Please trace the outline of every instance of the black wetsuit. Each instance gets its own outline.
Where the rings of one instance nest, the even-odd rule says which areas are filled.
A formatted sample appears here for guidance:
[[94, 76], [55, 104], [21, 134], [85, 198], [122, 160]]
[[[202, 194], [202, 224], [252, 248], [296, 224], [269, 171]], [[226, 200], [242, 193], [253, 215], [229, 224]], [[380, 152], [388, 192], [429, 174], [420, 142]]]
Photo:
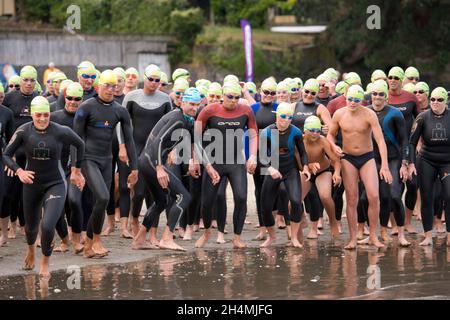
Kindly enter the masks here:
[[[17, 176], [11, 177], [5, 176], [4, 188], [10, 192], [4, 194], [4, 198], [2, 212], [9, 212], [10, 216], [11, 222], [15, 222], [18, 217], [21, 227], [25, 224], [23, 213], [22, 192], [22, 184]], [[7, 93], [2, 104], [12, 110], [14, 117], [14, 131], [23, 124], [31, 121], [30, 108], [31, 102], [34, 97], [38, 96], [38, 92], [34, 92], [30, 95], [24, 95], [20, 90], [16, 90]], [[16, 151], [16, 162], [22, 167], [24, 167], [26, 163], [26, 158], [22, 148]]]
[[315, 101], [320, 104], [325, 105], [323, 106], [327, 107], [328, 103], [335, 98], [334, 97], [334, 96], [329, 95], [329, 96], [325, 98], [320, 98], [318, 95], [315, 100]]
[[48, 128], [42, 131], [36, 129], [32, 123], [27, 123], [18, 128], [4, 152], [3, 159], [7, 166], [16, 172], [20, 167], [13, 157], [18, 148], [23, 147], [27, 161], [24, 169], [35, 172], [33, 183], [23, 185], [23, 197], [26, 235], [28, 246], [35, 243], [41, 218], [42, 210], [44, 210], [41, 228], [41, 243], [43, 255], [50, 256], [52, 251], [52, 243], [57, 222], [62, 214], [66, 197], [67, 187], [66, 178], [61, 163], [61, 153], [64, 145], [73, 145], [76, 149], [76, 158], [74, 151], [73, 156], [75, 167], [79, 168], [84, 155], [84, 142], [70, 129], [50, 121]]
[[92, 191], [95, 201], [91, 216], [88, 223], [87, 233], [88, 237], [92, 239], [93, 233], [100, 234], [103, 225], [104, 215], [109, 199], [111, 179], [112, 179], [112, 138], [115, 133], [115, 128], [118, 123], [121, 123], [127, 152], [130, 162], [130, 166], [132, 170], [137, 169], [137, 159], [135, 146], [132, 135], [132, 127], [130, 118], [128, 112], [115, 101], [106, 102], [102, 100], [97, 96], [82, 103], [75, 115], [74, 128], [75, 132], [85, 141], [86, 147], [85, 159], [82, 165], [82, 171], [90, 190]]
[[421, 137], [423, 138], [423, 144], [418, 154], [416, 163], [417, 169], [419, 186], [421, 197], [421, 211], [423, 228], [425, 232], [431, 231], [433, 227], [433, 212], [434, 186], [437, 176], [440, 180], [442, 189], [441, 195], [445, 206], [446, 232], [450, 232], [450, 165], [450, 110], [446, 108], [443, 114], [437, 115], [430, 109], [418, 115], [413, 126], [410, 141], [411, 145], [414, 151]]
[[[0, 156], [2, 156], [2, 151], [4, 146], [8, 143], [14, 132], [14, 120], [13, 113], [11, 110], [0, 104]], [[3, 162], [0, 162], [1, 166], [0, 167], [1, 172], [0, 173], [0, 218], [5, 218], [9, 217], [10, 212], [7, 210], [3, 210], [2, 206], [3, 202], [3, 198], [5, 190], [4, 185], [4, 178], [5, 174], [4, 170]]]
[[[160, 213], [165, 209], [168, 213], [167, 224], [169, 227], [172, 233], [181, 215], [185, 213], [188, 208], [191, 201], [191, 196], [181, 180], [170, 170], [166, 166], [167, 158], [170, 151], [183, 141], [184, 136], [189, 137], [188, 145], [191, 149], [191, 143], [192, 131], [194, 120], [190, 117], [184, 115], [180, 108], [170, 112], [162, 117], [154, 127], [149, 136], [145, 146], [139, 158], [139, 176], [146, 184], [151, 191], [154, 199], [154, 203], [147, 211], [142, 224], [146, 227], [147, 231], [154, 225], [154, 221], [159, 218]], [[165, 167], [165, 170], [169, 176], [169, 182], [167, 191], [162, 188], [157, 179], [157, 173], [156, 168], [161, 165]], [[169, 198], [175, 200], [170, 202]], [[180, 166], [183, 164], [178, 164], [175, 166]]]
[[[281, 174], [283, 178], [275, 180], [268, 174], [265, 176], [261, 193], [261, 208], [265, 227], [272, 227], [275, 223], [272, 213], [275, 197], [273, 196], [277, 191], [281, 182], [284, 182], [291, 205], [291, 221], [298, 223], [301, 221], [302, 210], [301, 199], [301, 187], [299, 169], [295, 156], [295, 148], [298, 151], [303, 165], [308, 165], [308, 160], [307, 155], [304, 147], [301, 130], [291, 124], [285, 132], [280, 132], [274, 123], [262, 131], [260, 137], [260, 153], [264, 153], [263, 145], [267, 146], [267, 153], [271, 153], [269, 156], [278, 158], [278, 168], [272, 163], [264, 164], [265, 168], [271, 166], [278, 170]], [[275, 150], [275, 154], [270, 152]], [[274, 136], [278, 133], [278, 137]]]

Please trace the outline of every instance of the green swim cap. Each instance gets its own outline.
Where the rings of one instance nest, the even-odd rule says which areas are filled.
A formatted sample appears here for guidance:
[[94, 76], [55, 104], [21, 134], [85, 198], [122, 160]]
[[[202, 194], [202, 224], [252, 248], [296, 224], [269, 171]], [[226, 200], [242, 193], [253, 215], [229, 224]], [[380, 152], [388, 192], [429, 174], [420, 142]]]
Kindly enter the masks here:
[[322, 127], [321, 119], [316, 116], [309, 116], [305, 119], [304, 126], [304, 130], [317, 129], [319, 129], [319, 131]]
[[261, 90], [276, 91], [277, 87], [277, 84], [273, 78], [268, 78], [263, 81], [261, 86]]
[[370, 94], [373, 90], [373, 83], [368, 83], [366, 87], [365, 95], [366, 94]]
[[88, 61], [84, 61], [80, 63], [77, 68], [77, 76], [79, 77], [83, 74], [90, 74], [88, 75], [96, 74], [96, 70], [94, 65], [92, 62]]
[[208, 91], [207, 87], [203, 85], [201, 85], [195, 88], [200, 92], [201, 95], [206, 96]]
[[31, 102], [30, 109], [32, 114], [36, 112], [50, 112], [50, 107], [49, 103], [47, 99], [41, 96], [36, 96]]
[[337, 82], [339, 77], [338, 72], [333, 68], [329, 68], [323, 72], [325, 73], [324, 74], [328, 76], [330, 79], [331, 80], [332, 80]]
[[395, 76], [401, 79], [399, 80], [402, 81], [403, 81], [405, 74], [402, 68], [401, 68], [397, 66], [393, 67], [389, 70], [388, 77], [391, 76]]
[[8, 81], [8, 85], [14, 84], [15, 85], [20, 84], [20, 76], [16, 75], [14, 75], [10, 77]]
[[300, 89], [300, 87], [298, 83], [298, 82], [293, 79], [289, 79], [291, 80], [286, 80], [282, 81], [285, 82], [287, 84], [289, 92], [294, 92], [293, 89]]
[[159, 67], [153, 64], [151, 64], [147, 66], [144, 72], [144, 76], [147, 78], [150, 77], [154, 77], [161, 78], [161, 71]]
[[27, 65], [23, 67], [20, 72], [20, 78], [26, 78], [37, 79], [37, 73], [36, 69], [33, 66]]
[[291, 104], [286, 102], [283, 102], [279, 104], [276, 110], [276, 113], [277, 115], [284, 114], [292, 115], [294, 113], [294, 109], [292, 105]]
[[429, 92], [430, 90], [428, 84], [424, 82], [418, 82], [415, 86], [415, 90], [417, 90], [417, 91], [421, 90], [425, 91], [426, 95], [429, 96]]
[[361, 86], [362, 84], [360, 76], [355, 72], [349, 72], [346, 76], [344, 80], [349, 86], [356, 85], [357, 85]]
[[282, 81], [277, 84], [276, 92], [281, 91], [288, 91], [286, 92], [290, 93], [290, 89], [287, 84], [286, 82]]
[[411, 77], [413, 77], [420, 78], [418, 69], [412, 66], [410, 66], [405, 70], [404, 74], [406, 78]]
[[350, 86], [347, 92], [347, 98], [357, 98], [363, 100], [364, 98], [364, 91], [361, 86], [357, 85], [354, 85]]
[[179, 91], [185, 91], [188, 87], [189, 89], [189, 84], [187, 80], [184, 78], [179, 78], [175, 80], [173, 87], [173, 89], [172, 89], [174, 92]]
[[41, 95], [43, 91], [42, 92], [42, 88], [39, 82], [37, 80], [35, 83], [34, 91], [38, 92], [39, 95]]
[[446, 89], [442, 87], [438, 87], [434, 89], [431, 94], [431, 98], [442, 98], [444, 99], [444, 103], [447, 103], [448, 99], [448, 94]]
[[223, 93], [224, 95], [231, 94], [238, 95], [240, 96], [242, 92], [242, 89], [239, 83], [229, 82], [223, 86]]
[[384, 80], [388, 78], [387, 77], [384, 71], [379, 69], [377, 69], [373, 71], [371, 77], [371, 82], [373, 82], [377, 80], [382, 79]]
[[408, 92], [413, 93], [413, 92], [415, 89], [415, 85], [412, 83], [408, 83], [402, 86], [404, 87], [402, 89]]
[[161, 71], [160, 83], [163, 84], [169, 84], [168, 79], [168, 77], [166, 73]]
[[298, 83], [299, 87], [300, 90], [303, 86], [303, 81], [300, 79], [302, 78], [296, 77], [292, 80], [294, 80]]
[[378, 79], [380, 80], [376, 80], [373, 84], [372, 89], [370, 92], [374, 91], [375, 92], [384, 92], [386, 96], [387, 99], [389, 90], [388, 85], [385, 80]]
[[344, 94], [346, 89], [349, 87], [348, 83], [345, 82], [345, 81], [341, 81], [337, 83], [335, 87], [335, 91], [338, 93], [343, 95]]
[[319, 81], [325, 81], [323, 82], [327, 83], [331, 81], [330, 77], [326, 74], [322, 73], [324, 74], [320, 74], [316, 79], [319, 83]]
[[0, 81], [0, 93], [4, 93], [5, 92], [4, 89], [3, 85]]
[[236, 76], [232, 74], [228, 74], [230, 75], [225, 76], [223, 80], [223, 83], [232, 82], [240, 83], [239, 82], [239, 78]]
[[211, 83], [212, 82], [206, 79], [199, 79], [195, 82], [195, 86], [197, 87], [201, 86], [205, 86], [207, 89]]
[[65, 80], [63, 80], [60, 85], [60, 94], [62, 94], [67, 87], [72, 83], [73, 83], [73, 81], [69, 79]]
[[253, 82], [247, 82], [245, 83], [245, 87], [251, 95], [252, 94], [253, 94], [257, 92], [257, 88], [255, 83]]
[[173, 72], [172, 77], [173, 81], [175, 81], [179, 78], [184, 78], [186, 81], [190, 76], [190, 74], [188, 70], [180, 68], [178, 68]]
[[139, 79], [139, 73], [136, 68], [132, 67], [128, 68], [125, 72], [125, 74], [133, 74], [137, 76]]
[[68, 85], [66, 91], [66, 96], [75, 97], [83, 97], [84, 92], [82, 86], [77, 82], [73, 82], [69, 84]]
[[108, 69], [107, 69], [100, 74], [99, 81], [99, 85], [108, 84], [113, 85], [117, 85], [117, 77], [115, 73], [112, 70]]
[[303, 90], [308, 90], [314, 92], [319, 92], [319, 87], [320, 89], [319, 83], [316, 79], [310, 78], [312, 79], [309, 79], [304, 83]]
[[53, 75], [52, 80], [52, 82], [62, 81], [67, 79], [67, 76], [62, 72], [57, 72]]
[[95, 71], [96, 77], [94, 80], [93, 85], [95, 87], [97, 87], [99, 84], [100, 77], [101, 73], [100, 71], [96, 69]]
[[119, 76], [123, 79], [127, 78], [126, 77], [125, 71], [124, 69], [120, 67], [116, 67], [113, 71], [116, 75], [118, 78]]
[[211, 83], [208, 89], [208, 94], [218, 95], [222, 95], [222, 89], [221, 85], [217, 82], [212, 82], [214, 83]]

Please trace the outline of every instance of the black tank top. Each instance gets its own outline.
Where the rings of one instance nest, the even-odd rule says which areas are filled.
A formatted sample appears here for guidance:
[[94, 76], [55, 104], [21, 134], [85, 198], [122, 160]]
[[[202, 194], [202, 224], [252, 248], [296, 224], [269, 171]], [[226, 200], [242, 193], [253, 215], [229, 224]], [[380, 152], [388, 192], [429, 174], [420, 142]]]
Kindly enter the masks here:
[[305, 103], [302, 101], [300, 101], [296, 103], [294, 111], [294, 116], [292, 122], [292, 124], [299, 128], [299, 129], [303, 131], [304, 129], [304, 123], [306, 118], [312, 115], [317, 116], [317, 110], [320, 104], [321, 103], [319, 103], [315, 101], [312, 103]]

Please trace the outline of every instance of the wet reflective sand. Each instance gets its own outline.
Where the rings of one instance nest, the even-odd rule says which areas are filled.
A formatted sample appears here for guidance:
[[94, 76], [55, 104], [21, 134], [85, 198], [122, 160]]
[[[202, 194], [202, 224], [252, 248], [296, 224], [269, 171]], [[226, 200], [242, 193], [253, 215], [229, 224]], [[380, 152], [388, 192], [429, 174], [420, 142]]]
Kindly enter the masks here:
[[326, 241], [307, 241], [304, 249], [285, 248], [281, 245], [266, 249], [251, 248], [243, 251], [233, 250], [229, 248], [197, 250], [193, 252], [164, 255], [141, 262], [116, 265], [95, 265], [82, 268], [70, 275], [64, 271], [54, 272], [49, 282], [39, 280], [37, 274], [32, 274], [0, 278], [0, 299], [425, 299], [450, 299], [450, 248], [445, 247], [445, 238], [437, 238], [433, 247], [418, 247], [416, 240], [411, 248], [400, 248], [395, 241], [388, 247], [379, 251], [373, 248], [361, 246], [355, 251], [342, 250], [342, 243], [333, 244]]

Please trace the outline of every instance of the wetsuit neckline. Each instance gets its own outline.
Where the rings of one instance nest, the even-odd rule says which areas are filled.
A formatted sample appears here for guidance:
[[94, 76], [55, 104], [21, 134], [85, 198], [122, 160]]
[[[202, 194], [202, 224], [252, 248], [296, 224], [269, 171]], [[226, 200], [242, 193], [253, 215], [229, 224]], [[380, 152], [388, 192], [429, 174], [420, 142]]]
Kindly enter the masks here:
[[74, 116], [76, 112], [74, 113], [72, 113], [68, 111], [67, 110], [64, 106], [64, 109], [63, 109], [66, 114], [72, 116]]
[[51, 123], [49, 121], [49, 125], [45, 128], [47, 129], [42, 130], [38, 129], [34, 124], [33, 122], [32, 124], [32, 128], [33, 126], [34, 130], [40, 134], [45, 134], [46, 132], [49, 128]]
[[446, 107], [443, 112], [440, 114], [435, 113], [431, 107], [429, 108], [431, 109], [429, 109], [434, 116], [440, 118], [444, 116], [448, 110]]
[[103, 100], [98, 96], [96, 96], [97, 100], [101, 103], [105, 105], [110, 105], [114, 102], [114, 98], [112, 101], [108, 102]]
[[386, 106], [386, 104], [384, 104], [382, 108], [380, 110], [376, 110], [374, 105], [372, 103], [373, 111], [377, 113], [384, 111], [382, 110], [385, 110]]

